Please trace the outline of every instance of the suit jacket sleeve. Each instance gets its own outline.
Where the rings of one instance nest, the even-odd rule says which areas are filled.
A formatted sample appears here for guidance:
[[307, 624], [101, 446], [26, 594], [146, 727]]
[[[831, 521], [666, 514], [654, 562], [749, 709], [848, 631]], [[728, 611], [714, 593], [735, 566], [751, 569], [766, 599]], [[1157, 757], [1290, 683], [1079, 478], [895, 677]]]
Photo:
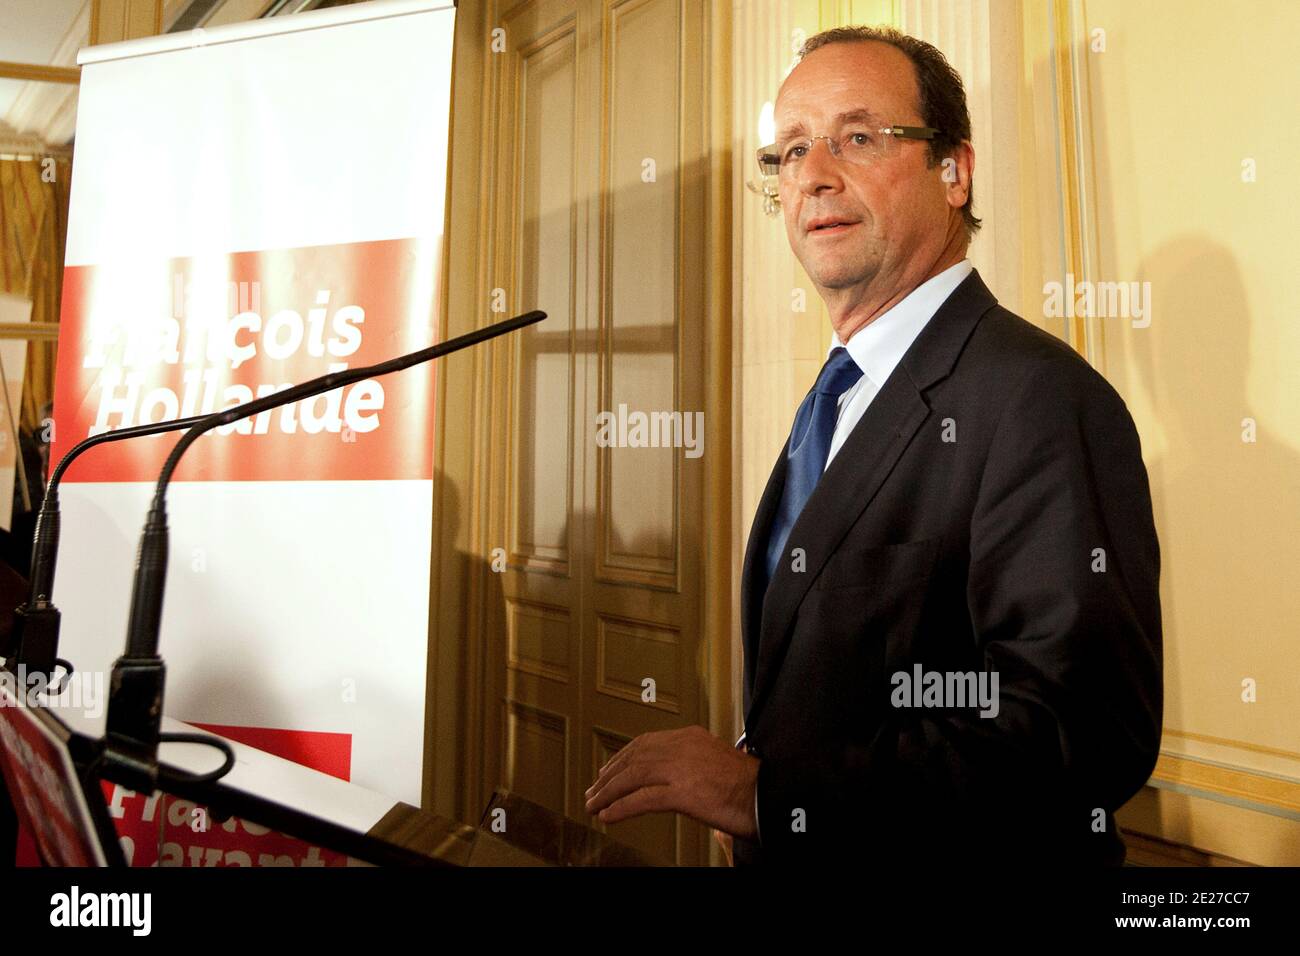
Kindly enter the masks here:
[[[908, 831], [933, 833], [939, 819], [965, 833], [981, 829], [989, 839], [1002, 827], [1025, 833], [1030, 819], [1053, 820], [1079, 838], [1121, 805], [1142, 787], [1155, 763], [1162, 712], [1159, 556], [1146, 473], [1135, 427], [1121, 398], [1086, 364], [1069, 355], [1029, 370], [997, 420], [971, 516], [965, 595], [974, 639], [986, 668], [1000, 675], [997, 717], [980, 717], [978, 710], [942, 711], [886, 707], [882, 723], [799, 758], [760, 761], [758, 798], [764, 853], [795, 852], [838, 836], [880, 841]], [[800, 808], [805, 812], [803, 833], [791, 824]]]

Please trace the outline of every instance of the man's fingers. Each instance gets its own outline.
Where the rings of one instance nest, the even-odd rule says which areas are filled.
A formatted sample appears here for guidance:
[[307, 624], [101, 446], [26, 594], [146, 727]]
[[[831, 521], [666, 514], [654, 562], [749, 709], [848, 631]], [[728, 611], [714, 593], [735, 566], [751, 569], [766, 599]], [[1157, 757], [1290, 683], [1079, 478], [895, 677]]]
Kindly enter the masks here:
[[640, 750], [646, 735], [641, 735], [629, 742], [615, 754], [602, 766], [598, 772], [597, 778], [587, 790], [585, 795], [590, 796], [597, 791], [630, 760], [633, 755]]
[[635, 738], [623, 747], [604, 764], [598, 772], [597, 778], [585, 792], [588, 797], [599, 791], [611, 777], [621, 771], [634, 758], [640, 761], [657, 755], [666, 736], [666, 732], [648, 732]]
[[[694, 786], [687, 786], [696, 775], [685, 769], [695, 766], [706, 743], [719, 744], [704, 728], [693, 727], [670, 731], [649, 732], [638, 736], [615, 754], [601, 768], [595, 781], [584, 793], [586, 811], [596, 815], [620, 805], [617, 819], [652, 811], [640, 808], [645, 797], [639, 797], [630, 804], [620, 802], [644, 790], [660, 791], [654, 788], [669, 788], [676, 811], [694, 815], [706, 794], [694, 792], [701, 789], [697, 780]], [[652, 810], [669, 809], [656, 804]], [[731, 749], [719, 743], [729, 755]]]
[[592, 814], [597, 813], [616, 799], [637, 786], [632, 768], [615, 768], [611, 773], [604, 773], [586, 794], [585, 809]]
[[596, 797], [617, 777], [625, 773], [633, 765], [628, 757], [618, 759], [624, 752], [620, 750], [620, 754], [614, 757], [601, 770], [597, 778], [584, 794], [589, 804], [592, 799]]
[[659, 761], [651, 763], [643, 759], [616, 769], [600, 787], [588, 797], [586, 808], [590, 813], [595, 813], [608, 806], [621, 797], [638, 789], [648, 786], [669, 784], [669, 765]]
[[631, 817], [646, 813], [678, 810], [675, 791], [670, 785], [657, 784], [640, 788], [615, 801], [598, 814], [598, 818], [604, 824], [612, 824]]

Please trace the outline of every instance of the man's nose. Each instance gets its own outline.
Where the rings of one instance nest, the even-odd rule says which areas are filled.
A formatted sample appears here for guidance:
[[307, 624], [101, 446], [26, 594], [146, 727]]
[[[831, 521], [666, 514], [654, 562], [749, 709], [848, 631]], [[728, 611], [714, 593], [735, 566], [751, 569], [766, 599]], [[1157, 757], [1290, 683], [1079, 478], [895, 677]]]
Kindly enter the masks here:
[[829, 139], [820, 138], [813, 140], [807, 154], [800, 163], [797, 176], [799, 188], [807, 194], [812, 195], [824, 190], [839, 191], [844, 186], [841, 174], [840, 158], [832, 154]]

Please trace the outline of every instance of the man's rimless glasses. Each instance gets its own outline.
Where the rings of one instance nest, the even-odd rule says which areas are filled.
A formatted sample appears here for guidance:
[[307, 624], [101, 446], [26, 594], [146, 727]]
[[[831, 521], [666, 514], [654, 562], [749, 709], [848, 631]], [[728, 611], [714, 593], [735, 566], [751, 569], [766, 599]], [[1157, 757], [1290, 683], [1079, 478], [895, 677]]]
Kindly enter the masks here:
[[825, 139], [831, 153], [842, 160], [861, 166], [870, 166], [896, 151], [902, 139], [931, 140], [941, 131], [930, 127], [890, 125], [873, 129], [856, 128], [842, 133], [836, 137], [826, 135], [795, 138], [783, 145], [774, 144], [760, 148], [756, 155], [763, 175], [789, 178], [796, 174], [802, 161], [808, 156], [816, 140]]

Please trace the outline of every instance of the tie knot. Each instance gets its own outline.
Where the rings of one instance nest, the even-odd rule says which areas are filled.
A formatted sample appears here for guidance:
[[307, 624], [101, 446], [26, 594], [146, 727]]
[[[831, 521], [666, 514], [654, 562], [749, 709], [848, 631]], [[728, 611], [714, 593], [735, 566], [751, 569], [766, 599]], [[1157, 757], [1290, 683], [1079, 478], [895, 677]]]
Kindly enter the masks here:
[[836, 347], [831, 352], [817, 379], [815, 391], [822, 394], [838, 396], [851, 387], [861, 378], [863, 372], [844, 347]]

